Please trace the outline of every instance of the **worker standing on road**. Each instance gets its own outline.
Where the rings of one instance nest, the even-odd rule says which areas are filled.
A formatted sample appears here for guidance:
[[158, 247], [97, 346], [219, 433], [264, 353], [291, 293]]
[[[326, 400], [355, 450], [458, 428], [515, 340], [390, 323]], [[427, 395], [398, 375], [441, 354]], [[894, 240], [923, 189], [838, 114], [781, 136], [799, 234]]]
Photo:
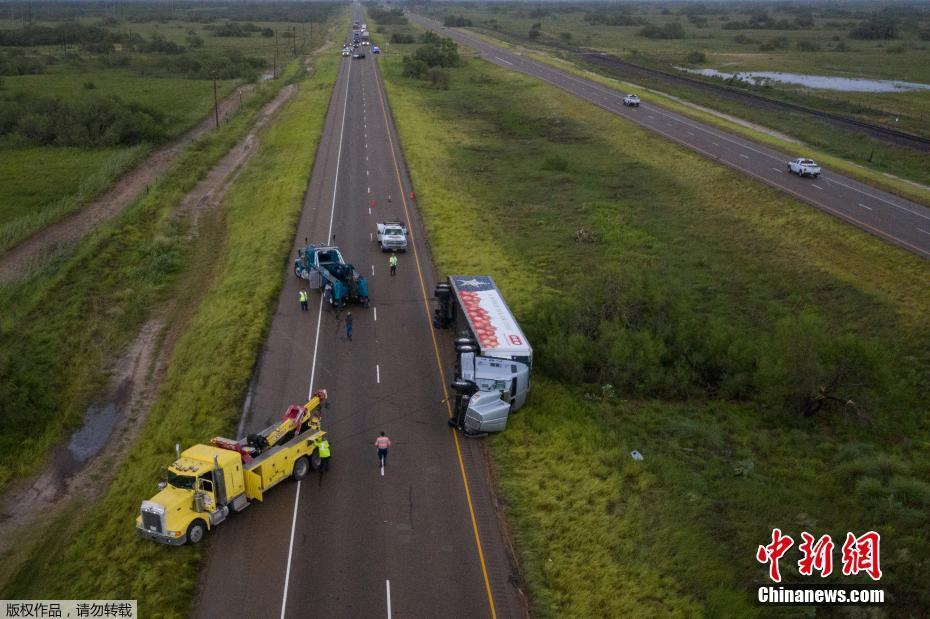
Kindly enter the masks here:
[[385, 466], [389, 448], [391, 444], [390, 439], [386, 436], [384, 431], [381, 431], [379, 437], [377, 437], [374, 443], [378, 450], [378, 454], [379, 462], [381, 467]]
[[326, 304], [331, 308], [332, 304], [332, 288], [331, 284], [327, 283], [324, 288], [323, 295], [323, 299]]
[[327, 471], [328, 473], [331, 454], [330, 443], [324, 438], [320, 444], [318, 450], [318, 454], [320, 458], [319, 473], [320, 473], [319, 480], [319, 485], [323, 484], [322, 483], [323, 476]]
[[304, 289], [299, 290], [299, 298], [300, 306], [302, 311], [308, 311], [308, 292]]
[[352, 313], [348, 312], [345, 319], [346, 325], [346, 335], [348, 340], [352, 341], [353, 324], [353, 320]]
[[398, 259], [395, 252], [391, 255], [389, 259], [390, 273], [391, 276], [395, 276], [397, 269]]

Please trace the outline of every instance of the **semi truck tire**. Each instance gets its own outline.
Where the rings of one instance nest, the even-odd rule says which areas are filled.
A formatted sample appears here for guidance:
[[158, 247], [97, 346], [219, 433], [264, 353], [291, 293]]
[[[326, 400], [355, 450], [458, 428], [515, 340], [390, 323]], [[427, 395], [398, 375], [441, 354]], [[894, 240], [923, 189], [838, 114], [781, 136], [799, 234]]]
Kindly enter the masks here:
[[293, 476], [294, 480], [299, 481], [306, 476], [310, 469], [310, 461], [305, 457], [300, 457], [294, 464], [292, 477]]
[[192, 545], [195, 545], [203, 539], [206, 533], [206, 526], [203, 520], [197, 519], [190, 524], [187, 531], [187, 542]]

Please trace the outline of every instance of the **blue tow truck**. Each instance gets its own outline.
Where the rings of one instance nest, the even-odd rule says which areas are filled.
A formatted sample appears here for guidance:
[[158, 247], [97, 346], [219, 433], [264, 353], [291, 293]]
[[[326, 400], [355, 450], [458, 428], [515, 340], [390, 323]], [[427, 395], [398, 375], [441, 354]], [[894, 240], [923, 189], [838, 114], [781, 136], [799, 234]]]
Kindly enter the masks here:
[[298, 256], [294, 263], [295, 276], [307, 281], [311, 289], [324, 289], [328, 284], [331, 290], [330, 301], [337, 309], [343, 307], [348, 303], [359, 304], [367, 308], [369, 304], [368, 282], [352, 265], [345, 262], [338, 247], [310, 244], [306, 248], [298, 250]]

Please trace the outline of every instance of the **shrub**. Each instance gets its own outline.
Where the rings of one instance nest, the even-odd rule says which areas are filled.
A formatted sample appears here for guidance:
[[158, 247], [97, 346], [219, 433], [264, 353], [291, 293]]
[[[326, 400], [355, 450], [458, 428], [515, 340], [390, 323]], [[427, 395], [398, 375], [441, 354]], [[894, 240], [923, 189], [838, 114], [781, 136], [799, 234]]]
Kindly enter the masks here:
[[[116, 97], [97, 97], [75, 102], [56, 98], [19, 94], [0, 101], [3, 113], [0, 119], [0, 135], [16, 135], [34, 144], [87, 147], [107, 147], [119, 145], [131, 145], [146, 141], [158, 141], [164, 137], [163, 115], [138, 103], [125, 103]], [[87, 81], [85, 88], [94, 84]]]
[[547, 155], [543, 161], [541, 169], [546, 171], [563, 172], [568, 169], [568, 161], [564, 158], [558, 155]]
[[701, 51], [695, 50], [688, 53], [685, 57], [685, 62], [691, 64], [701, 64], [706, 62], [706, 54]]
[[374, 22], [385, 25], [408, 25], [408, 19], [403, 14], [403, 9], [398, 8], [387, 10], [374, 6], [368, 6], [367, 10], [369, 15]]
[[421, 60], [410, 56], [406, 56], [402, 59], [403, 71], [403, 75], [410, 78], [421, 79], [425, 77], [428, 69], [427, 65]]
[[624, 11], [628, 10], [624, 7], [619, 8], [601, 9], [587, 12], [583, 19], [587, 22], [593, 25], [624, 26], [637, 26], [646, 23], [643, 19], [629, 15]]
[[89, 90], [97, 89], [96, 88], [96, 84], [92, 81], [85, 81], [83, 85], [84, 89]]
[[450, 81], [450, 76], [448, 71], [439, 67], [434, 67], [427, 70], [426, 74], [426, 78], [434, 88], [441, 90], [448, 90]]
[[745, 45], [746, 44], [753, 44], [757, 43], [757, 41], [743, 34], [740, 34], [734, 37], [734, 42]]
[[854, 28], [849, 33], [850, 38], [864, 40], [885, 40], [898, 38], [899, 34], [899, 27], [897, 22], [894, 18], [883, 15], [875, 15], [869, 19], [861, 22]]
[[559, 36], [560, 36], [560, 39], [566, 42], [570, 42], [572, 39], [572, 34], [569, 32], [561, 32]]
[[641, 29], [638, 34], [644, 37], [654, 39], [681, 39], [685, 38], [685, 31], [680, 22], [670, 22], [661, 27], [650, 24]]
[[885, 382], [884, 365], [880, 363], [881, 353], [875, 345], [851, 334], [837, 335], [830, 333], [825, 321], [810, 312], [779, 321], [764, 355], [760, 358], [756, 379], [763, 401], [775, 406], [784, 407], [808, 417], [821, 411], [838, 409], [861, 413], [866, 410], [871, 398]]
[[804, 52], [818, 52], [822, 50], [820, 44], [812, 41], [803, 40], [798, 42], [796, 46], [799, 51]]
[[467, 27], [472, 25], [471, 21], [463, 16], [449, 15], [443, 19], [443, 24], [448, 27]]
[[708, 25], [708, 21], [706, 17], [692, 14], [688, 16], [688, 19], [691, 24], [698, 28], [704, 28]]
[[408, 34], [398, 33], [393, 33], [390, 39], [391, 43], [400, 44], [410, 44], [415, 43], [415, 39], [412, 35]]

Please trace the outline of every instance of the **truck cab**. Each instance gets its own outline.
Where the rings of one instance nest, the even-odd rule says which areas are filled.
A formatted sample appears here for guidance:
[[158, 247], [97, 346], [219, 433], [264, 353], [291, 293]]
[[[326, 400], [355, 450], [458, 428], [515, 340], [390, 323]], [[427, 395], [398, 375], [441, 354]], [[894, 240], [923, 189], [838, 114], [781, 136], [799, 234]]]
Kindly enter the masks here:
[[136, 521], [139, 532], [144, 537], [172, 545], [181, 545], [187, 542], [198, 543], [207, 531], [227, 518], [231, 508], [236, 511], [243, 509], [248, 503], [246, 499], [242, 461], [238, 453], [206, 445], [196, 445], [182, 452], [179, 457], [167, 470], [166, 479], [159, 485], [160, 491], [149, 500], [143, 501]]
[[295, 273], [298, 277], [307, 280], [311, 289], [320, 289], [326, 284], [321, 274], [321, 269], [329, 270], [334, 265], [341, 265], [346, 264], [338, 247], [324, 246], [310, 246], [306, 249], [298, 250], [298, 257], [295, 261]]

